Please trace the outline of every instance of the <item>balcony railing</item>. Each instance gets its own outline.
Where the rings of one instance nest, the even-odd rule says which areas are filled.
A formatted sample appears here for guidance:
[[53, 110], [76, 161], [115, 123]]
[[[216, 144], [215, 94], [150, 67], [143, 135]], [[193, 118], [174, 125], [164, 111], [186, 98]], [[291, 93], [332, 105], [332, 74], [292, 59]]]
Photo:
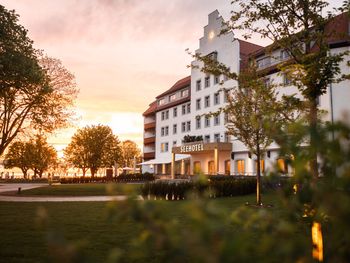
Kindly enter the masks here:
[[155, 128], [156, 124], [156, 122], [152, 122], [150, 123], [144, 124], [144, 130]]
[[155, 143], [155, 137], [151, 137], [149, 138], [144, 138], [144, 142], [145, 146], [147, 144]]

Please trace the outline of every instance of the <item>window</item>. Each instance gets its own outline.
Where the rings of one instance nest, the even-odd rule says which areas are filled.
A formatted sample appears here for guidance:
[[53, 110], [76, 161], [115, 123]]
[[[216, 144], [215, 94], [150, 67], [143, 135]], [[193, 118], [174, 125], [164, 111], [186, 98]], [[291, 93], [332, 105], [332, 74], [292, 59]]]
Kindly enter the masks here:
[[205, 103], [204, 101], [205, 107], [210, 107], [210, 96], [206, 96], [205, 99]]
[[200, 129], [201, 127], [201, 116], [197, 116], [196, 119], [196, 129]]
[[187, 104], [187, 113], [189, 114], [191, 111], [191, 104], [189, 104], [191, 103]]
[[174, 124], [173, 127], [173, 134], [177, 134], [177, 124]]
[[165, 112], [165, 119], [169, 119], [169, 110], [168, 110], [166, 111]]
[[281, 60], [285, 60], [289, 58], [290, 56], [288, 52], [289, 51], [283, 50], [281, 50], [280, 54], [280, 58]]
[[177, 144], [177, 141], [173, 141], [173, 146], [174, 148]]
[[228, 98], [229, 94], [227, 90], [224, 90], [224, 103], [227, 103], [228, 102]]
[[263, 80], [264, 84], [266, 87], [270, 86], [270, 82], [271, 82], [269, 77], [265, 77]]
[[181, 93], [181, 97], [187, 97], [188, 95], [188, 89], [184, 90], [182, 90]]
[[193, 174], [197, 174], [201, 173], [201, 163], [200, 161], [196, 161], [194, 162], [193, 163]]
[[209, 143], [210, 141], [210, 135], [205, 135], [204, 137], [204, 141], [205, 143]]
[[161, 120], [164, 120], [165, 118], [165, 112], [161, 112]]
[[196, 85], [196, 91], [200, 91], [201, 89], [201, 80], [197, 80]]
[[225, 160], [224, 164], [225, 166], [225, 175], [230, 175], [231, 165], [231, 161], [229, 160]]
[[216, 174], [215, 170], [215, 166], [214, 161], [209, 161], [208, 164], [208, 174], [211, 175]]
[[208, 77], [205, 77], [205, 88], [209, 87], [210, 85], [210, 76], [206, 76]]
[[[264, 160], [260, 160], [260, 169], [261, 173], [264, 173], [265, 171], [265, 165]], [[255, 165], [254, 170], [255, 168], [255, 173], [257, 173], [258, 167], [258, 162], [259, 161], [255, 160]]]
[[205, 117], [205, 127], [210, 127], [210, 117], [206, 116]]
[[182, 115], [185, 115], [186, 113], [186, 105], [182, 105]]
[[169, 134], [169, 126], [166, 126], [165, 129], [165, 136], [168, 136]]
[[220, 76], [214, 76], [214, 84], [219, 84], [220, 80]]
[[165, 132], [165, 128], [163, 126], [161, 129], [161, 136], [164, 136]]
[[285, 160], [281, 158], [279, 158], [278, 160], [277, 158], [277, 163], [279, 172], [285, 174], [289, 173], [288, 172], [288, 165], [287, 165]]
[[184, 122], [182, 122], [182, 126], [181, 131], [184, 132], [186, 131], [186, 123]]
[[214, 96], [214, 105], [218, 105], [220, 102], [220, 94], [219, 93], [215, 93]]
[[257, 60], [257, 67], [259, 68], [263, 68], [267, 67], [271, 65], [271, 57], [267, 56], [269, 57], [265, 57], [261, 59]]
[[200, 110], [201, 108], [201, 99], [197, 99], [196, 102], [196, 110]]
[[173, 109], [173, 117], [177, 117], [177, 107], [176, 107], [174, 108]]
[[161, 143], [161, 152], [168, 152], [169, 148], [169, 144], [167, 143]]
[[244, 174], [245, 172], [245, 160], [237, 160], [236, 163], [236, 172], [239, 174]]
[[191, 121], [188, 121], [186, 127], [187, 125], [187, 132], [191, 131]]
[[220, 134], [218, 133], [216, 134], [214, 134], [214, 141], [216, 142], [220, 142]]
[[220, 125], [220, 115], [218, 115], [214, 117], [214, 126], [216, 126]]
[[226, 111], [224, 114], [224, 124], [227, 124], [229, 120], [228, 115], [228, 114]]
[[[224, 81], [227, 81], [229, 79], [227, 75], [225, 73], [224, 77]], [[228, 71], [230, 74], [231, 72], [230, 67], [229, 66]]]
[[165, 104], [165, 99], [163, 99], [165, 98], [161, 99], [158, 101], [158, 105], [160, 106]]
[[171, 102], [175, 100], [176, 100], [176, 96], [177, 95], [173, 94], [169, 96], [169, 102]]

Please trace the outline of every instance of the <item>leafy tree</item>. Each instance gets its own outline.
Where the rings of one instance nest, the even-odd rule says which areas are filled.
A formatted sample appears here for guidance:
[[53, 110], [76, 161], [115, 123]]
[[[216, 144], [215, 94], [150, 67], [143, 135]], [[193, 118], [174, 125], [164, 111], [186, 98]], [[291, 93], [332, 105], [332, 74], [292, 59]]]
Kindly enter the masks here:
[[0, 5], [0, 104], [0, 156], [16, 137], [27, 129], [32, 128], [50, 132], [57, 128], [66, 126], [72, 113], [69, 109], [72, 104], [77, 92], [74, 81], [74, 76], [65, 69], [59, 60], [55, 59], [49, 58], [33, 48], [32, 41], [28, 38], [26, 29], [22, 26], [18, 24], [18, 15], [13, 11], [9, 11]]
[[[326, 93], [328, 87], [332, 82], [340, 81], [349, 76], [340, 76], [341, 71], [339, 65], [344, 58], [347, 52], [340, 52], [338, 53], [330, 52], [329, 40], [340, 39], [346, 37], [336, 32], [338, 26], [334, 19], [338, 12], [348, 12], [350, 6], [349, 1], [345, 1], [343, 6], [325, 14], [324, 10], [330, 4], [326, 1], [320, 0], [309, 1], [299, 0], [276, 0], [272, 1], [250, 0], [233, 0], [234, 7], [230, 21], [226, 25], [225, 31], [231, 30], [245, 30], [245, 38], [250, 38], [253, 34], [257, 34], [264, 38], [270, 39], [273, 43], [269, 48], [270, 51], [279, 48], [287, 53], [290, 58], [287, 62], [282, 64], [280, 68], [300, 91], [307, 103], [306, 111], [308, 115], [308, 122], [311, 128], [309, 136], [311, 145], [317, 146], [318, 142], [314, 132], [317, 128], [318, 118], [318, 112], [317, 101], [319, 96]], [[310, 164], [314, 178], [318, 177], [317, 158], [318, 148], [311, 147], [314, 151]]]
[[126, 140], [121, 143], [122, 156], [122, 165], [124, 165], [126, 167], [131, 167], [133, 166], [135, 161], [139, 159], [141, 156], [141, 152], [136, 143], [130, 140]]
[[115, 161], [120, 161], [121, 155], [120, 143], [117, 137], [113, 133], [110, 127], [103, 125], [92, 125], [78, 130], [74, 135], [71, 142], [65, 150], [65, 157], [68, 162], [78, 168], [83, 169], [84, 176], [87, 169], [90, 169], [92, 178], [94, 177], [99, 168], [109, 167], [113, 166]]
[[238, 77], [238, 88], [234, 88], [229, 94], [228, 99], [228, 105], [222, 110], [227, 114], [228, 118], [226, 127], [229, 133], [245, 144], [249, 151], [257, 156], [257, 205], [261, 204], [260, 184], [261, 168], [261, 160], [265, 154], [267, 148], [273, 141], [273, 132], [276, 126], [286, 125], [290, 121], [294, 120], [297, 107], [286, 107], [286, 102], [288, 98], [284, 96], [282, 100], [277, 100], [276, 86], [271, 83], [267, 84], [259, 75], [255, 67], [251, 66], [242, 71]]
[[12, 144], [9, 148], [4, 160], [5, 167], [6, 169], [10, 169], [16, 167], [20, 168], [23, 174], [24, 178], [27, 178], [27, 173], [28, 171], [31, 167], [31, 145], [27, 142], [23, 142], [17, 141]]
[[31, 168], [34, 172], [34, 177], [38, 176], [37, 175], [41, 178], [44, 172], [48, 170], [49, 168], [54, 167], [57, 163], [57, 153], [55, 149], [47, 143], [46, 138], [42, 135], [36, 135], [34, 139], [30, 140], [29, 144], [28, 145], [30, 152], [30, 158]]

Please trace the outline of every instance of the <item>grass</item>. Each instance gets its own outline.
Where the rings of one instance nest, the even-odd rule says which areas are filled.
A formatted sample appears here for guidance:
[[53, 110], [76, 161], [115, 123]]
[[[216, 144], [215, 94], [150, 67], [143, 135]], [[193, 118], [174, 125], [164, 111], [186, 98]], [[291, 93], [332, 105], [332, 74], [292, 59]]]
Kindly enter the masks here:
[[[71, 251], [74, 251], [74, 246], [83, 246], [83, 251], [90, 262], [105, 262], [111, 250], [117, 247], [129, 252], [129, 241], [142, 230], [139, 225], [135, 226], [132, 221], [127, 219], [119, 223], [109, 217], [108, 212], [111, 203], [99, 202], [47, 203], [20, 203], [0, 202], [0, 216], [1, 220], [0, 229], [1, 236], [0, 257], [0, 262], [51, 262], [49, 255], [59, 252], [60, 256], [69, 257]], [[166, 201], [156, 201], [158, 206], [172, 218], [178, 220], [185, 226], [188, 221], [187, 215], [181, 212], [181, 208], [189, 201], [170, 202]], [[254, 195], [209, 200], [211, 204], [224, 207], [229, 212], [243, 205], [248, 201], [252, 203], [256, 200]], [[274, 204], [274, 208], [270, 209], [276, 216], [280, 215], [283, 211], [274, 193], [270, 193], [263, 196], [266, 203]], [[67, 261], [67, 258], [61, 258], [61, 262]], [[40, 220], [46, 216], [48, 220]], [[66, 247], [67, 241], [70, 245]], [[151, 260], [156, 262], [156, 258]]]
[[54, 185], [26, 190], [23, 190], [20, 195], [25, 196], [93, 196], [116, 195], [121, 195], [130, 192], [134, 191], [138, 191], [140, 184], [121, 184], [111, 183], [109, 184], [72, 184]]

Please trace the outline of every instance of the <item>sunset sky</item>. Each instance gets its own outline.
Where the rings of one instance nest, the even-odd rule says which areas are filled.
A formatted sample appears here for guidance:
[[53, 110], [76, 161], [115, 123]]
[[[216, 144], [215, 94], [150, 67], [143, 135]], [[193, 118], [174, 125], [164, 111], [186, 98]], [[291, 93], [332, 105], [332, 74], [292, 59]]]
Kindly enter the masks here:
[[[202, 35], [203, 28], [207, 23], [207, 15], [216, 9], [227, 19], [231, 9], [230, 0], [71, 0], [0, 0], [0, 3], [8, 9], [15, 9], [20, 16], [20, 22], [29, 32], [29, 36], [34, 42], [35, 47], [43, 50], [50, 56], [60, 59], [63, 63], [76, 77], [77, 85], [80, 90], [76, 104], [76, 109], [79, 119], [75, 127], [61, 132], [55, 137], [50, 139], [57, 149], [61, 149], [70, 142], [70, 138], [77, 128], [93, 124], [104, 124], [109, 125], [121, 140], [130, 139], [142, 146], [143, 121], [142, 114], [154, 97], [172, 86], [177, 80], [190, 74], [190, 70], [186, 67], [192, 59], [186, 54], [185, 49], [195, 50], [198, 46], [198, 40]], [[254, 40], [258, 44], [265, 44], [258, 40]]]

